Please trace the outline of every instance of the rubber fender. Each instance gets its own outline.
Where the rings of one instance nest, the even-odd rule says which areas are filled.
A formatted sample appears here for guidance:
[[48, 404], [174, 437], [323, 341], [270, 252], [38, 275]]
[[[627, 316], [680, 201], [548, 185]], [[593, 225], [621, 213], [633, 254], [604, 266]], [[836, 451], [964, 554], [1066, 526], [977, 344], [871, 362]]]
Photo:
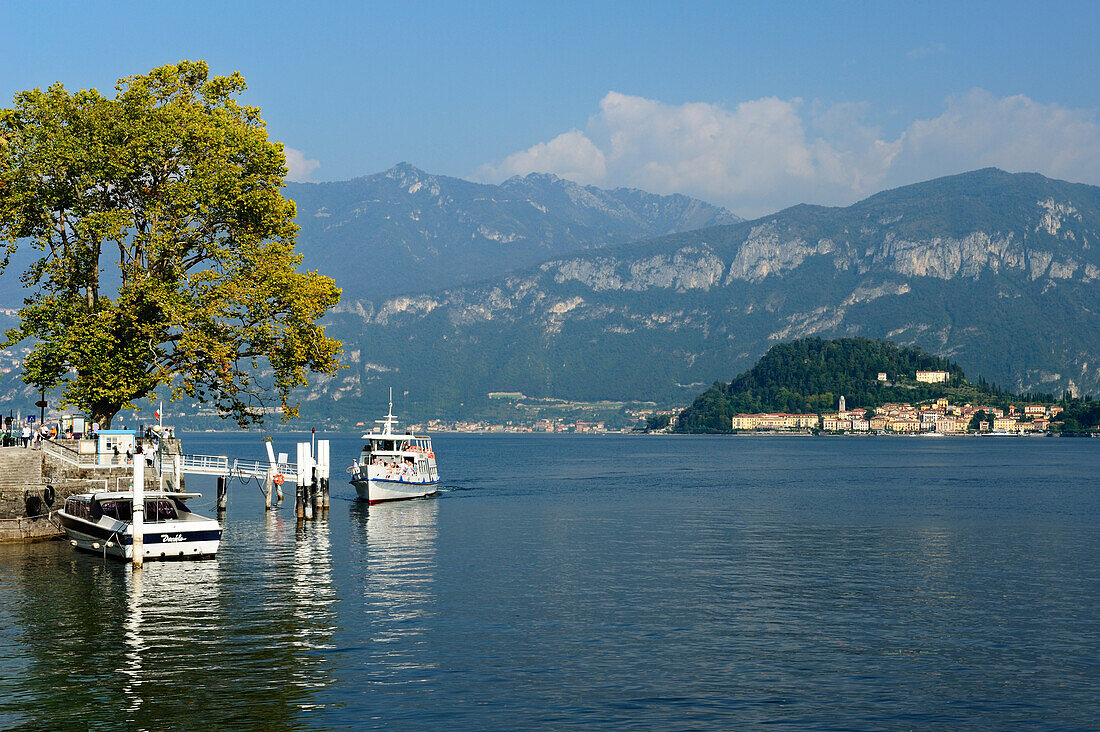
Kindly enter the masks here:
[[47, 510], [43, 502], [42, 498], [36, 495], [29, 495], [29, 491], [25, 499], [26, 515], [31, 517], [46, 514]]

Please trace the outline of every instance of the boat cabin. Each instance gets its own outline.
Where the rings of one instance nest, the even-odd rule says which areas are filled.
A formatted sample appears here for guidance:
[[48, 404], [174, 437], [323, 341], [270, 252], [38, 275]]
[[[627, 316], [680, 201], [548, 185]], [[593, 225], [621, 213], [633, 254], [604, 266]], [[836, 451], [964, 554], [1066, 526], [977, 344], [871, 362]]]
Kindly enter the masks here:
[[[73, 516], [95, 523], [103, 516], [127, 523], [131, 522], [133, 513], [132, 498], [119, 495], [76, 495], [66, 499], [65, 512]], [[145, 499], [144, 523], [159, 523], [179, 520], [183, 515], [191, 513], [181, 501], [173, 496], [158, 496]]]
[[412, 435], [395, 435], [383, 433], [377, 436], [373, 434], [363, 435], [369, 441], [363, 445], [359, 465], [373, 465], [381, 467], [388, 471], [396, 471], [403, 475], [410, 476], [423, 475], [427, 476], [432, 474], [429, 458], [435, 458], [431, 446], [431, 439], [427, 437], [416, 437]]

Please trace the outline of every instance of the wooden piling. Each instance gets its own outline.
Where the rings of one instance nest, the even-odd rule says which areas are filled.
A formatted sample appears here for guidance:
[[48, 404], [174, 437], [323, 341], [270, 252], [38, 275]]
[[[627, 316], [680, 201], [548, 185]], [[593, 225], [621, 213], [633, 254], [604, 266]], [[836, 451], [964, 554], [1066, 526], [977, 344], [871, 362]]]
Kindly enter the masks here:
[[228, 479], [224, 476], [219, 476], [217, 479], [217, 510], [220, 512], [225, 512], [227, 508], [227, 493]]

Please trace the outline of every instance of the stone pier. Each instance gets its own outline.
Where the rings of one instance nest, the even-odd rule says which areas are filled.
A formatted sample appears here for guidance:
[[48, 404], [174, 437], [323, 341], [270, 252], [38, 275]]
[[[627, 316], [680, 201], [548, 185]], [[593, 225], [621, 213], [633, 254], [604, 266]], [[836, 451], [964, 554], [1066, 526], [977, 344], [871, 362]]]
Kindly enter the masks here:
[[[105, 467], [85, 467], [73, 465], [48, 455], [42, 450], [37, 451], [18, 447], [1, 447], [0, 452], [0, 543], [59, 538], [63, 533], [53, 513], [64, 505], [65, 499], [72, 494], [107, 490], [128, 489], [132, 483], [133, 465]], [[159, 479], [154, 470], [147, 470], [145, 476], [145, 490], [159, 490]], [[47, 506], [48, 487], [52, 487], [53, 499], [51, 506]], [[168, 448], [179, 452], [179, 441], [174, 439]], [[28, 515], [34, 511], [39, 515]]]

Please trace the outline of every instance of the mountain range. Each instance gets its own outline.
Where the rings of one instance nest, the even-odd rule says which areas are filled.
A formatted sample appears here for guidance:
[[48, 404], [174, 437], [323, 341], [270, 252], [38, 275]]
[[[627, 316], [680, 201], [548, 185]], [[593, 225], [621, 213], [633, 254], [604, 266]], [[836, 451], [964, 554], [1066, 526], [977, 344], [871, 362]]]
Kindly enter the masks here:
[[343, 302], [330, 318], [330, 332], [344, 340], [349, 367], [334, 380], [313, 386], [304, 408], [321, 413], [341, 413], [364, 395], [390, 383], [410, 392], [409, 412], [442, 415], [476, 412], [491, 391], [519, 391], [531, 396], [570, 399], [649, 399], [668, 404], [687, 403], [707, 385], [745, 370], [774, 343], [807, 336], [884, 338], [952, 359], [968, 372], [1017, 391], [1094, 391], [1100, 384], [1100, 188], [990, 168], [882, 192], [846, 208], [800, 205], [763, 218], [571, 253], [482, 282], [443, 290], [379, 298], [361, 288], [346, 288]]
[[532, 174], [491, 185], [426, 173], [404, 162], [384, 172], [347, 181], [326, 183], [287, 183], [286, 194], [297, 203], [298, 249], [304, 256], [304, 266], [333, 276], [339, 285], [356, 298], [380, 299], [397, 294], [445, 289], [498, 276], [551, 258], [585, 249], [741, 221], [730, 211], [681, 195], [662, 196], [625, 188], [607, 190], [578, 184], [547, 174]]
[[[684, 196], [658, 196], [630, 189], [603, 190], [544, 175], [530, 175], [493, 186], [428, 174], [404, 163], [379, 174], [340, 183], [288, 184], [287, 193], [297, 202], [304, 266], [331, 275], [344, 289], [342, 303], [326, 318], [328, 333], [343, 340], [347, 368], [302, 390], [302, 416], [315, 420], [369, 420], [390, 385], [404, 397], [403, 417], [473, 417], [500, 408], [489, 392], [521, 392], [529, 397], [571, 400], [649, 400], [666, 407], [684, 406], [714, 381], [730, 381], [775, 344], [806, 337], [886, 339], [952, 360], [968, 373], [1014, 391], [1097, 393], [1100, 378], [1100, 187], [985, 169], [885, 191], [847, 207], [800, 205], [749, 222], [728, 211]], [[18, 291], [11, 268], [2, 279], [4, 288]]]

